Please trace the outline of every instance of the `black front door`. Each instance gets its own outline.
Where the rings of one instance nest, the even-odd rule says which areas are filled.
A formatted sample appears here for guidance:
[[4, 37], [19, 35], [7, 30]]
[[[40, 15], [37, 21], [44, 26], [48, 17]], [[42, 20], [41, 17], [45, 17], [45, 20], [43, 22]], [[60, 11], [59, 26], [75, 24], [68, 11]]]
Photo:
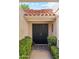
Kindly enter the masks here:
[[32, 33], [33, 36], [33, 42], [36, 44], [47, 44], [47, 40], [48, 32], [48, 24], [34, 24], [33, 23], [32, 28], [33, 32], [32, 30], [33, 34]]

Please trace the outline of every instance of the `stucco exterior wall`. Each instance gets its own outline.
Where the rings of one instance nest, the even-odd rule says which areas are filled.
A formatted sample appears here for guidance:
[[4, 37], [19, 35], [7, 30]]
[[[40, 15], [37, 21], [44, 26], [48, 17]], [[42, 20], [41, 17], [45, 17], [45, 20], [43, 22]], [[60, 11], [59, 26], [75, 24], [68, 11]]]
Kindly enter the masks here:
[[20, 40], [26, 36], [28, 35], [28, 22], [24, 19], [23, 14], [24, 16], [23, 12], [24, 13], [22, 9], [19, 9], [19, 38]]
[[58, 39], [58, 20], [59, 22], [58, 17], [56, 17], [56, 19], [53, 23], [53, 35], [57, 36]]

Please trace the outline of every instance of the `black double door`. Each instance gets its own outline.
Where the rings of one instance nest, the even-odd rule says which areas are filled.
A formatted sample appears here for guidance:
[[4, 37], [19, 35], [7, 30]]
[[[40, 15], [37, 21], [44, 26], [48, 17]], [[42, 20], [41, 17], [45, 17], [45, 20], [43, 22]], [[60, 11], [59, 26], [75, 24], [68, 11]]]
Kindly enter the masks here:
[[48, 30], [48, 24], [33, 24], [32, 27], [33, 32], [32, 30], [33, 34], [32, 33], [33, 36], [33, 42], [36, 44], [47, 44], [49, 42], [47, 42]]

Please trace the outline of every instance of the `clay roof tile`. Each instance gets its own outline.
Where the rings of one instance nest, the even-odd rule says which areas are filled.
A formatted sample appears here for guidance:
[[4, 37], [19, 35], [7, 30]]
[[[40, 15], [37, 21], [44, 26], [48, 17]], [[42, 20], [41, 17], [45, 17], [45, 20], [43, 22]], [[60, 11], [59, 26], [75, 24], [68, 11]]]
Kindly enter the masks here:
[[41, 16], [39, 15], [44, 16], [52, 16], [50, 15], [54, 14], [52, 9], [45, 9], [39, 10], [27, 9], [29, 10], [24, 10], [26, 16], [33, 16], [31, 15], [36, 16]]

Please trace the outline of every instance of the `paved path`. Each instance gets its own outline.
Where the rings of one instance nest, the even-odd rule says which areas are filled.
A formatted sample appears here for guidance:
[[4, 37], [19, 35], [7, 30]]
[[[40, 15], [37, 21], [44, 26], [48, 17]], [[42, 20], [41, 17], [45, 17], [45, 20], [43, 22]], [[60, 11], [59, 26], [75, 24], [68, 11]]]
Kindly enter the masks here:
[[48, 49], [47, 45], [37, 45], [33, 46], [33, 48], [31, 54], [30, 59], [52, 59], [51, 55]]

